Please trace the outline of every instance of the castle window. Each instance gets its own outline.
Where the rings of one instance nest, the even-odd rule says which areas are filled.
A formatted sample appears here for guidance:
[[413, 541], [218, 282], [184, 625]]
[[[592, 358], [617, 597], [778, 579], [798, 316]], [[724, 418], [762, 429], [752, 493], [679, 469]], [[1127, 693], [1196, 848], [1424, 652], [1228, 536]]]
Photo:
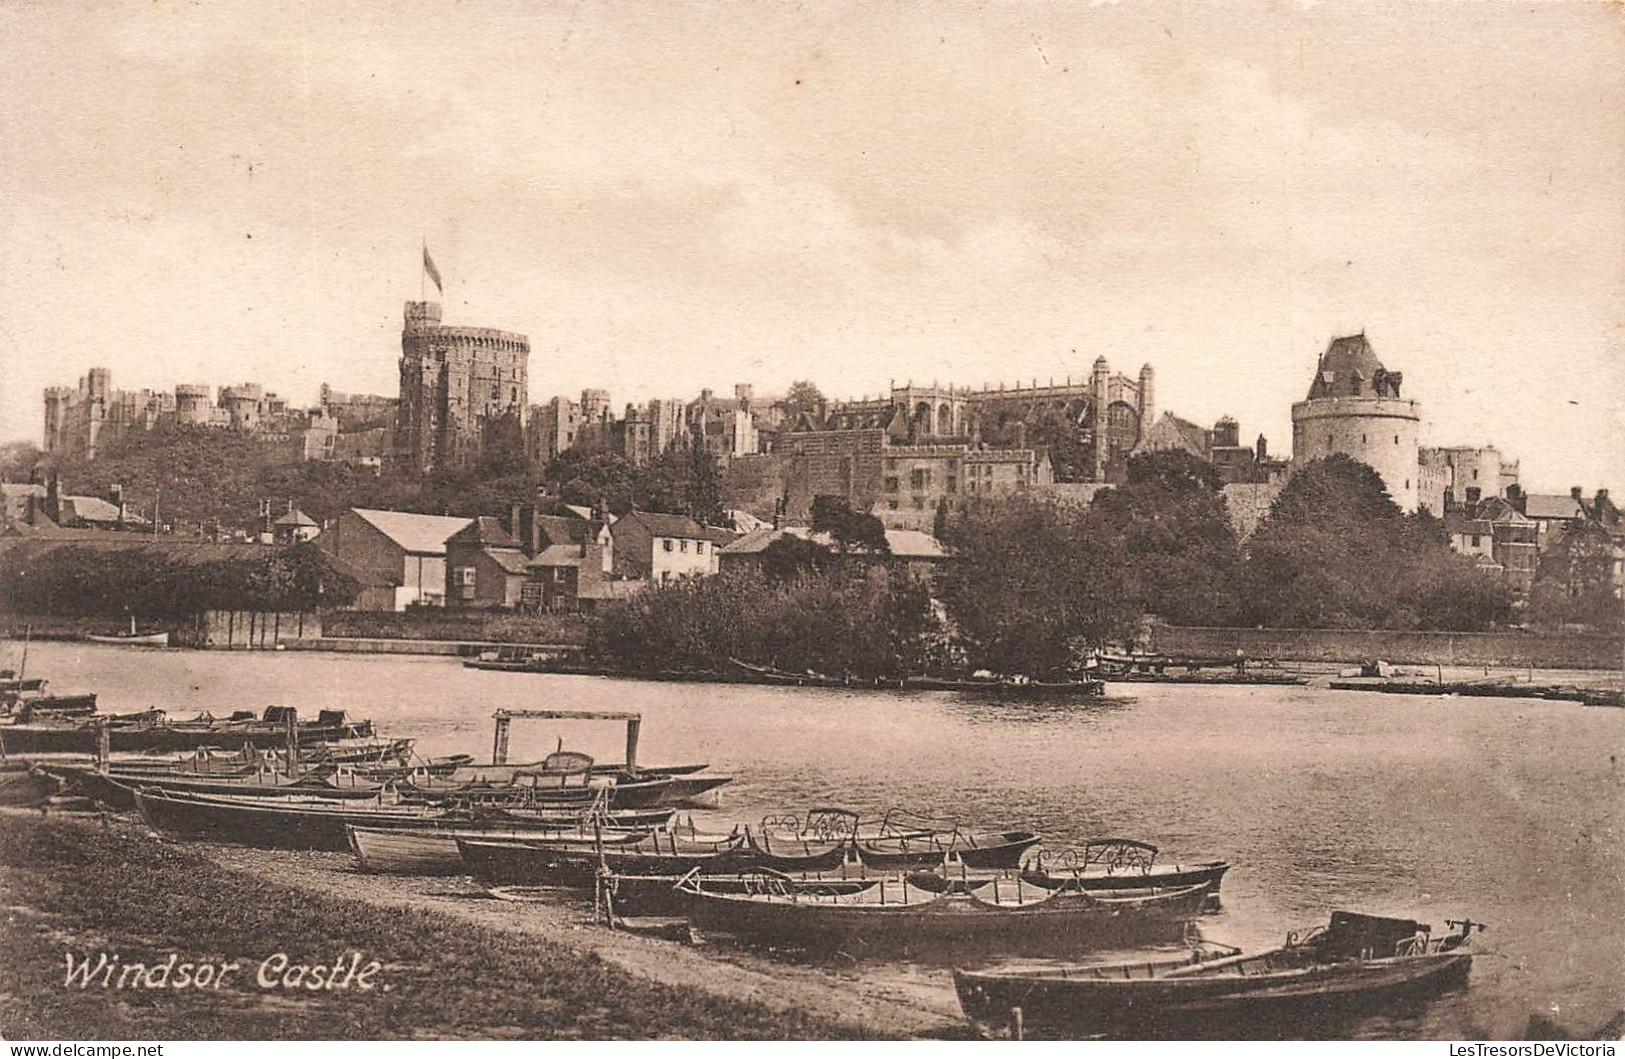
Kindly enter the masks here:
[[1399, 436], [1394, 434], [1394, 444], [1397, 445], [1399, 444]]
[[1362, 446], [1367, 445], [1367, 435], [1362, 434]]

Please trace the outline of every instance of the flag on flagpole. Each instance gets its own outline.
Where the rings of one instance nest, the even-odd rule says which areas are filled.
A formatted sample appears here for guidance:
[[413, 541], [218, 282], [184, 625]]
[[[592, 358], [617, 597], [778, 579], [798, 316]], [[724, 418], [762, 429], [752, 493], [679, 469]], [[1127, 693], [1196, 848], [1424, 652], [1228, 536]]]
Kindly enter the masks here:
[[439, 292], [443, 294], [443, 288], [441, 276], [425, 245], [423, 249], [423, 269], [428, 276], [435, 284]]

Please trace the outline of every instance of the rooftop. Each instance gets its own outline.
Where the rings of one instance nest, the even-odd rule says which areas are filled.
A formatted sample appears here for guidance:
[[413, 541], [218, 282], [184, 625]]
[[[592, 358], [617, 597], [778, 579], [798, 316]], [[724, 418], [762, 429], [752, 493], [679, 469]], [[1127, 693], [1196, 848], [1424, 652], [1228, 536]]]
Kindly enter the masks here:
[[1527, 494], [1524, 514], [1531, 519], [1581, 519], [1586, 516], [1581, 502], [1571, 495], [1549, 494]]
[[441, 555], [445, 554], [445, 543], [448, 538], [471, 524], [473, 520], [467, 518], [428, 515], [405, 512], [354, 508], [354, 514], [376, 528], [405, 551], [416, 554]]

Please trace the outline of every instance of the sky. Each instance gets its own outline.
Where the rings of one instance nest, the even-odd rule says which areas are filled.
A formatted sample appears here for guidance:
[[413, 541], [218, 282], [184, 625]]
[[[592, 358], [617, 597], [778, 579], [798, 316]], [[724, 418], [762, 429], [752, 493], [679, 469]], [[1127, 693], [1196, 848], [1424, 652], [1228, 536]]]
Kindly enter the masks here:
[[1500, 446], [1536, 492], [1625, 485], [1625, 10], [1602, 3], [1050, 4], [690, 3], [26, 3], [0, 10], [0, 440], [40, 439], [42, 391], [105, 365], [117, 389], [257, 381], [304, 405], [325, 381], [342, 391], [396, 394], [401, 307], [421, 289], [420, 242], [426, 242], [445, 280], [445, 321], [528, 333], [532, 403], [595, 385], [623, 404], [752, 382], [760, 395], [809, 377], [833, 398], [879, 394], [894, 380], [979, 385], [1083, 376], [1101, 354], [1120, 372], [1157, 369], [1157, 407], [1208, 425], [1226, 413], [1288, 452], [1291, 402], [1304, 398], [1319, 354], [1334, 335], [1361, 331], [1423, 409], [1425, 443]]

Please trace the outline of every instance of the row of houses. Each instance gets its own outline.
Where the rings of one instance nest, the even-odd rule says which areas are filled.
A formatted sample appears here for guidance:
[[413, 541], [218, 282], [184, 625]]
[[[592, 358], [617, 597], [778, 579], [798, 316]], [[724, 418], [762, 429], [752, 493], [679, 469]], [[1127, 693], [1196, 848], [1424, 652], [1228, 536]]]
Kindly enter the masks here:
[[[537, 612], [588, 612], [605, 603], [630, 596], [646, 586], [757, 564], [774, 539], [794, 535], [834, 548], [829, 540], [802, 527], [762, 528], [743, 534], [701, 525], [687, 516], [634, 510], [618, 517], [577, 505], [555, 504], [549, 506], [515, 505], [506, 518], [487, 516], [468, 518], [351, 508], [334, 520], [314, 541], [362, 585], [356, 609], [400, 611], [409, 607], [500, 608]], [[935, 539], [924, 532], [892, 530], [886, 533], [891, 555], [872, 557], [916, 576], [925, 576], [947, 553]]]
[[1508, 496], [1491, 496], [1476, 502], [1448, 507], [1443, 520], [1453, 550], [1474, 558], [1482, 571], [1504, 577], [1517, 593], [1527, 594], [1535, 578], [1541, 555], [1552, 549], [1579, 526], [1595, 526], [1606, 532], [1612, 545], [1612, 578], [1616, 591], [1625, 590], [1625, 514], [1610, 500], [1607, 489], [1599, 489], [1589, 501], [1578, 486], [1567, 494], [1525, 494], [1513, 487]]

